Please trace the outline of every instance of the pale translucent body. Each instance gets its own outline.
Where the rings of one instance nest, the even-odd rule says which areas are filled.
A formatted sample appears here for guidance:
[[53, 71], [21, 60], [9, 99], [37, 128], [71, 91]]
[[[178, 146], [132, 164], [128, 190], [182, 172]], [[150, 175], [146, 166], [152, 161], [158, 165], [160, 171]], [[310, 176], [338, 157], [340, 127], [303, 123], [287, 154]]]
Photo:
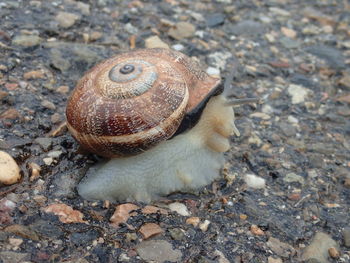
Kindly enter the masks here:
[[86, 176], [78, 186], [78, 192], [84, 198], [90, 200], [130, 201], [134, 200], [148, 202], [162, 195], [177, 191], [188, 191], [205, 185], [213, 181], [219, 174], [224, 161], [223, 153], [229, 149], [229, 136], [238, 132], [234, 124], [234, 115], [232, 107], [226, 106], [224, 97], [220, 95], [210, 99], [197, 125], [190, 130], [169, 140], [162, 142], [157, 146], [139, 155], [123, 158], [115, 158], [91, 168]]

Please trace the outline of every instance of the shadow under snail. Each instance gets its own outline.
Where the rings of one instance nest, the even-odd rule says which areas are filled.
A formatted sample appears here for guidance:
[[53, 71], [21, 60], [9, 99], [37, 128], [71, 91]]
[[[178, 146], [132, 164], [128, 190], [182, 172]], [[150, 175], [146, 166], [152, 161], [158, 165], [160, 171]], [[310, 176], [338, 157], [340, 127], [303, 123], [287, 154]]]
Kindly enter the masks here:
[[[206, 185], [217, 177], [224, 162], [223, 153], [230, 149], [229, 137], [234, 134], [240, 135], [234, 124], [234, 114], [231, 104], [223, 94], [223, 86], [218, 78], [214, 78], [205, 73], [196, 62], [182, 53], [166, 49], [141, 49], [120, 54], [95, 66], [81, 78], [67, 103], [66, 113], [68, 129], [76, 140], [89, 151], [111, 159], [93, 166], [77, 187], [79, 195], [88, 200], [108, 200], [112, 201], [133, 200], [148, 202], [162, 195], [177, 191], [186, 191]], [[232, 103], [239, 104], [247, 102], [237, 100]]]

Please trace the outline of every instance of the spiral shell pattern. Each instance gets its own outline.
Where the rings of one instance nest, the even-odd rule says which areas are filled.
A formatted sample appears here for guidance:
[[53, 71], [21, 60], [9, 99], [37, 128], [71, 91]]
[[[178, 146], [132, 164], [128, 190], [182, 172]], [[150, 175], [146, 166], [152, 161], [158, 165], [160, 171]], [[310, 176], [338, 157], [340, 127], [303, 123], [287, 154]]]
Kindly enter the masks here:
[[187, 111], [195, 107], [212, 88], [218, 84], [218, 80], [209, 79], [207, 75], [192, 63], [191, 59], [180, 53], [163, 49], [142, 49], [135, 51], [127, 52], [106, 60], [92, 68], [78, 83], [68, 101], [66, 110], [67, 126], [74, 138], [88, 150], [103, 156], [110, 157], [134, 155], [142, 152], [169, 138], [175, 133]]

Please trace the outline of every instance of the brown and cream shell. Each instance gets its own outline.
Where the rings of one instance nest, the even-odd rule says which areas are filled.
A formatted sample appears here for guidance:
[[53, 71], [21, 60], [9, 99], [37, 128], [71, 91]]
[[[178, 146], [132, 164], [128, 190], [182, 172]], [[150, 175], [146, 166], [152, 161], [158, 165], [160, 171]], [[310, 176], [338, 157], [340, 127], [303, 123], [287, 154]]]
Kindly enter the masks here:
[[81, 78], [69, 99], [66, 110], [67, 125], [74, 138], [86, 149], [99, 155], [107, 157], [126, 156], [141, 153], [163, 141], [172, 137], [186, 118], [188, 123], [189, 116], [195, 116], [199, 108], [203, 108], [209, 97], [216, 94], [219, 86], [220, 80], [209, 76], [191, 59], [182, 53], [165, 49], [141, 49], [134, 51], [126, 52], [104, 61], [93, 68]]

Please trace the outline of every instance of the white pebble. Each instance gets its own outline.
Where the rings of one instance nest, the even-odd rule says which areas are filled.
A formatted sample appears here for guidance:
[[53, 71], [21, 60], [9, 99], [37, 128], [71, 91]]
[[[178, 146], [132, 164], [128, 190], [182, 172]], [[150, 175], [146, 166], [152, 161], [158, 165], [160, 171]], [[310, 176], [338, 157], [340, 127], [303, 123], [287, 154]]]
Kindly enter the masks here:
[[212, 76], [219, 76], [220, 74], [220, 70], [216, 68], [212, 67], [208, 67], [206, 71], [207, 73], [208, 74]]
[[20, 169], [15, 161], [8, 153], [1, 151], [0, 152], [0, 183], [7, 185], [10, 185], [15, 183], [19, 181], [21, 177], [20, 173]]
[[190, 214], [190, 213], [187, 208], [184, 204], [177, 202], [173, 202], [175, 203], [172, 203], [168, 205], [170, 210], [173, 211], [174, 211], [183, 216], [189, 216]]
[[298, 119], [291, 115], [289, 116], [288, 117], [288, 121], [293, 124], [298, 124], [299, 120], [298, 122]]
[[265, 179], [264, 179], [253, 174], [246, 174], [244, 179], [247, 185], [252, 188], [256, 189], [260, 189], [265, 188]]
[[272, 114], [274, 111], [272, 107], [270, 105], [266, 104], [262, 106], [262, 112], [268, 114]]
[[182, 51], [185, 47], [181, 44], [176, 44], [172, 46], [172, 49], [178, 51]]
[[210, 221], [209, 220], [205, 220], [204, 222], [199, 225], [199, 228], [204, 232], [206, 232], [207, 231], [210, 224]]
[[305, 101], [305, 99], [310, 92], [310, 90], [301, 86], [293, 84], [291, 84], [290, 86], [289, 84], [288, 91], [289, 94], [292, 98], [292, 104], [297, 104], [301, 103]]
[[51, 165], [53, 161], [53, 158], [51, 157], [46, 157], [48, 158], [43, 158], [44, 163], [47, 165]]

